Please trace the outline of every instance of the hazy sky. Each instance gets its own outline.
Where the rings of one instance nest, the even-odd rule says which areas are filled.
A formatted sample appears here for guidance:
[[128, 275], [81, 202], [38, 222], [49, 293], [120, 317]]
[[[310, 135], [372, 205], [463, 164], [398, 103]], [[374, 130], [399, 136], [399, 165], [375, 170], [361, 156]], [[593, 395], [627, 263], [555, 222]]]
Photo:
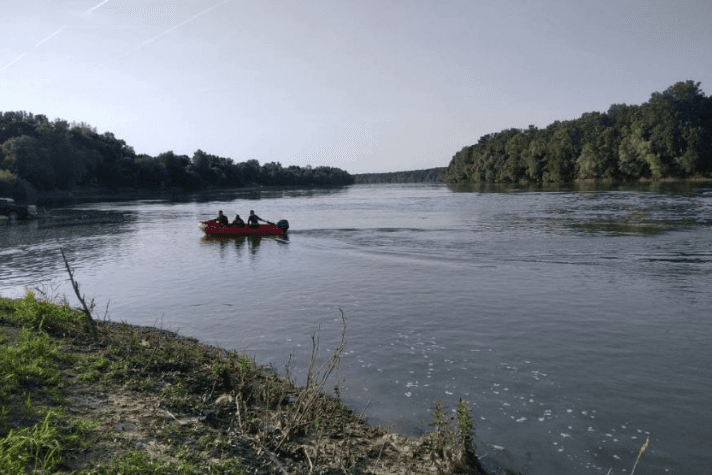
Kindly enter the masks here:
[[455, 152], [486, 134], [511, 127], [544, 126], [556, 120], [573, 119], [588, 111], [606, 111], [612, 103], [640, 104], [679, 80], [699, 80], [706, 95], [712, 95], [712, 0], [544, 0], [540, 1], [366, 0], [87, 0], [0, 0], [0, 111], [20, 110], [93, 125], [102, 133], [109, 130], [140, 152], [155, 155], [169, 150], [190, 156], [198, 149], [235, 160], [278, 161], [285, 165], [337, 166], [353, 173], [392, 171], [446, 166]]

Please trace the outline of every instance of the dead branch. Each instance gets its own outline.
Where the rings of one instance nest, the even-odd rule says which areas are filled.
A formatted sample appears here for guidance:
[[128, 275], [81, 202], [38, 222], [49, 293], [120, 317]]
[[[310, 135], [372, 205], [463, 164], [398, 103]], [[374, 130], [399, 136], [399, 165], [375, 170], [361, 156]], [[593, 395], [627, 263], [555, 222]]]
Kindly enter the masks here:
[[71, 269], [65, 254], [62, 248], [60, 250], [68, 273], [70, 278], [71, 283], [76, 295], [83, 307], [83, 311], [85, 314], [90, 327], [91, 327], [94, 338], [98, 337], [97, 329], [96, 324], [92, 317], [91, 312], [85, 301], [84, 297], [80, 293], [79, 288], [79, 284], [75, 280]]

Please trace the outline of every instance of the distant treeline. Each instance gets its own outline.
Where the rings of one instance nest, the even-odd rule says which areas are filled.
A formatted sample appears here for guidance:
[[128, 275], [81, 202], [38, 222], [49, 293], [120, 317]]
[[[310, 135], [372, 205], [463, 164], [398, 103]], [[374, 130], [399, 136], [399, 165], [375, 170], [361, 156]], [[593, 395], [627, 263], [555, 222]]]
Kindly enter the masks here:
[[570, 182], [576, 180], [600, 180], [623, 181], [646, 179], [712, 177], [712, 97], [708, 97], [701, 91], [699, 82], [688, 81], [676, 83], [661, 93], [653, 93], [649, 101], [641, 105], [614, 104], [605, 113], [595, 112], [584, 113], [579, 119], [568, 121], [557, 121], [545, 128], [511, 129], [481, 137], [478, 143], [464, 148], [455, 154], [442, 178], [446, 183], [517, 182], [541, 183], [552, 182]]
[[166, 152], [154, 157], [136, 153], [133, 148], [110, 132], [99, 134], [94, 127], [84, 123], [72, 123], [59, 119], [50, 122], [46, 116], [17, 111], [0, 113], [0, 196], [10, 196], [20, 199], [32, 199], [38, 192], [65, 191], [94, 186], [111, 190], [126, 189], [154, 190], [169, 189], [197, 190], [212, 187], [242, 187], [250, 184], [273, 185], [343, 185], [355, 183], [353, 177], [344, 170], [331, 167], [284, 167], [278, 162], [271, 162], [260, 165], [256, 159], [235, 163], [232, 159], [213, 155], [198, 149], [192, 157]]
[[439, 167], [435, 168], [425, 169], [420, 170], [378, 173], [354, 174], [355, 184], [393, 183], [442, 183], [440, 175], [446, 171], [446, 167]]

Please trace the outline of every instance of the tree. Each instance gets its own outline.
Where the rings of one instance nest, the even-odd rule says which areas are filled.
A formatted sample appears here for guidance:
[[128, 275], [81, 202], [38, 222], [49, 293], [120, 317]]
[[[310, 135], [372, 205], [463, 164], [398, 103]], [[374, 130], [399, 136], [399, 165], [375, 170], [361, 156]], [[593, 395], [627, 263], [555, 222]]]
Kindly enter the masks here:
[[542, 131], [531, 125], [527, 131], [512, 129], [481, 136], [476, 144], [465, 147], [453, 156], [443, 177], [444, 181], [453, 183], [498, 181], [563, 182], [578, 179], [612, 179], [625, 180], [646, 177], [657, 179], [674, 176], [709, 175], [712, 171], [712, 98], [705, 97], [699, 82], [683, 81], [669, 87], [663, 93], [653, 92], [649, 101], [641, 105], [612, 104], [606, 113], [586, 112], [577, 120], [562, 122], [556, 121]]
[[10, 164], [9, 169], [32, 183], [40, 190], [50, 190], [54, 188], [56, 184], [53, 167], [50, 158], [47, 153], [46, 149], [42, 148], [40, 141], [33, 137], [25, 135], [10, 139], [3, 144], [3, 151], [6, 158], [4, 161]]

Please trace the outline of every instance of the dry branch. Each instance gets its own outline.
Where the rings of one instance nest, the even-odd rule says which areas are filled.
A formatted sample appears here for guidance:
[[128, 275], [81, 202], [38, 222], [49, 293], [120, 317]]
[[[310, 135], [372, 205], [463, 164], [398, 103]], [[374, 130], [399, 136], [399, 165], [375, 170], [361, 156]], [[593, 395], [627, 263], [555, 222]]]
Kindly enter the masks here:
[[95, 322], [92, 317], [91, 312], [85, 301], [84, 297], [80, 294], [78, 282], [75, 281], [73, 274], [65, 254], [62, 248], [59, 249], [61, 253], [68, 273], [70, 278], [71, 283], [76, 295], [83, 307], [83, 311], [85, 314], [90, 327], [95, 338], [98, 337], [97, 329]]

